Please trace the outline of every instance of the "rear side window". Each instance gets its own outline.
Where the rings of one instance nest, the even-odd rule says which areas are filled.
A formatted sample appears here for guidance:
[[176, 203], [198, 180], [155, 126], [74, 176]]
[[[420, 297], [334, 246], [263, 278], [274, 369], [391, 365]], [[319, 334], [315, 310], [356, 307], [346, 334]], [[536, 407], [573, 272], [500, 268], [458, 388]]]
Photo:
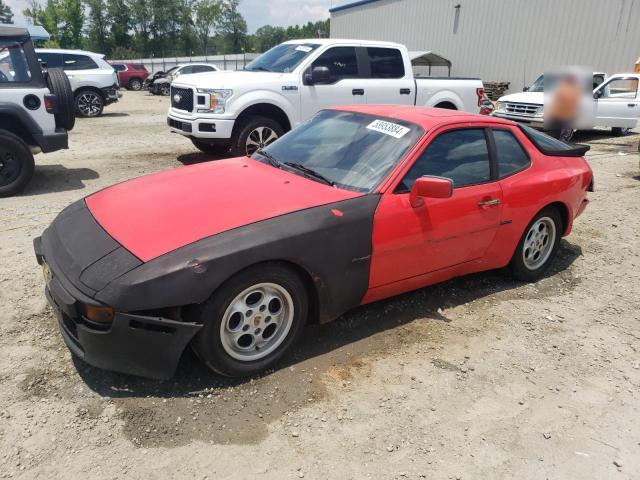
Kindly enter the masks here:
[[369, 47], [367, 50], [371, 71], [371, 78], [402, 78], [405, 74], [404, 64], [401, 52], [399, 50], [391, 48], [375, 48]]
[[325, 52], [313, 63], [313, 67], [324, 66], [329, 69], [331, 75], [330, 84], [344, 78], [355, 78], [359, 76], [356, 52], [355, 47], [333, 47]]
[[63, 66], [62, 54], [57, 53], [41, 52], [37, 52], [38, 60], [41, 64], [46, 63], [47, 68], [59, 68]]
[[78, 70], [97, 69], [98, 65], [90, 57], [85, 55], [71, 54], [63, 54], [63, 66], [64, 70]]
[[554, 152], [571, 151], [574, 147], [562, 141], [552, 137], [540, 131], [527, 126], [520, 124], [519, 127], [538, 149], [545, 153], [548, 152]]
[[115, 71], [125, 71], [126, 69], [125, 65], [121, 64], [112, 64], [113, 67]]
[[526, 168], [530, 165], [530, 160], [526, 152], [512, 133], [506, 130], [492, 130], [496, 148], [496, 152], [499, 178], [503, 178]]
[[31, 74], [24, 51], [21, 45], [15, 42], [8, 42], [0, 41], [0, 83], [14, 83], [29, 82], [31, 78]]
[[427, 147], [409, 171], [399, 186], [397, 191], [410, 191], [416, 179], [422, 176], [437, 176], [451, 179], [454, 183], [454, 187], [461, 187], [488, 182], [491, 178], [490, 159], [484, 129], [462, 129], [443, 133], [434, 139]]
[[194, 66], [193, 69], [193, 73], [197, 73], [208, 72], [214, 71], [214, 68], [210, 66], [206, 66], [202, 65], [204, 66]]
[[132, 67], [137, 70], [141, 71], [145, 71], [147, 70], [144, 64], [132, 64]]

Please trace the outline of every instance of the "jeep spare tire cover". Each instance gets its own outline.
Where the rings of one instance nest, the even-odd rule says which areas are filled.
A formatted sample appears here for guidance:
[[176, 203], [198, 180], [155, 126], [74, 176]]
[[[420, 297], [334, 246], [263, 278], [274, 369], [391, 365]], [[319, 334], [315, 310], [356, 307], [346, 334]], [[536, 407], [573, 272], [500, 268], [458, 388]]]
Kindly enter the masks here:
[[65, 129], [69, 131], [73, 129], [75, 122], [75, 108], [73, 92], [68, 78], [62, 69], [58, 68], [48, 69], [47, 76], [47, 82], [50, 92], [56, 96], [57, 106], [57, 111], [55, 114], [56, 127]]

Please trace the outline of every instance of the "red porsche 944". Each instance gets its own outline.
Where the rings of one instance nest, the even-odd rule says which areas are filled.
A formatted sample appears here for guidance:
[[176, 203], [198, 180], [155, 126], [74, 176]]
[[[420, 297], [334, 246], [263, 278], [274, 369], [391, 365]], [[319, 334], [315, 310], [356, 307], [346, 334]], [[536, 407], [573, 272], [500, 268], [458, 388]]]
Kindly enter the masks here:
[[589, 147], [565, 144], [537, 131], [507, 120], [446, 110], [415, 107], [367, 105], [330, 108], [249, 157], [225, 159], [149, 175], [107, 188], [67, 207], [34, 243], [37, 259], [45, 271], [47, 297], [57, 314], [63, 339], [74, 354], [97, 367], [149, 377], [170, 378], [185, 348], [191, 345], [201, 360], [215, 371], [228, 376], [248, 376], [273, 366], [299, 339], [306, 324], [331, 320], [352, 308], [469, 273], [509, 266], [516, 279], [534, 282], [543, 275], [556, 255], [561, 237], [569, 234], [575, 218], [584, 211], [593, 182], [592, 170], [583, 157]]

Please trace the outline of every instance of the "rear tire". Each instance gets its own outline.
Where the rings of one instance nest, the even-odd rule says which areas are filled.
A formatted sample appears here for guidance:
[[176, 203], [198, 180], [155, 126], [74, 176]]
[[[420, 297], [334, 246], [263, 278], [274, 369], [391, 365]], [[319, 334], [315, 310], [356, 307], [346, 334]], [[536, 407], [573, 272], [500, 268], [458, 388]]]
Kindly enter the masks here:
[[82, 90], [76, 93], [76, 98], [75, 102], [77, 114], [82, 117], [89, 118], [99, 117], [102, 113], [104, 108], [104, 99], [101, 94], [93, 90]]
[[611, 130], [613, 135], [616, 136], [624, 136], [628, 135], [631, 131], [631, 128], [630, 128], [613, 127]]
[[73, 93], [69, 80], [67, 76], [61, 68], [52, 68], [47, 71], [46, 80], [50, 92], [56, 96], [57, 106], [57, 112], [55, 115], [56, 128], [63, 128], [68, 131], [72, 130], [75, 124], [75, 107]]
[[129, 81], [127, 88], [130, 90], [136, 91], [140, 91], [142, 88], [142, 82], [139, 78], [134, 78]]
[[191, 140], [194, 146], [200, 150], [201, 152], [213, 155], [224, 155], [229, 152], [229, 148], [230, 148], [228, 144], [210, 144], [203, 141], [200, 141], [192, 138]]
[[231, 143], [231, 152], [233, 156], [249, 156], [259, 149], [267, 146], [285, 133], [284, 128], [276, 121], [268, 117], [256, 116], [248, 117], [240, 121], [235, 130]]
[[564, 227], [560, 213], [557, 208], [550, 206], [545, 208], [537, 214], [525, 229], [512, 258], [509, 265], [511, 272], [516, 279], [528, 282], [533, 282], [542, 278], [556, 256]]
[[196, 319], [203, 323], [203, 328], [194, 339], [192, 346], [198, 356], [209, 368], [222, 375], [233, 377], [244, 377], [257, 374], [271, 367], [290, 350], [298, 340], [306, 324], [308, 313], [308, 301], [306, 289], [301, 279], [292, 269], [276, 264], [263, 264], [244, 270], [233, 277], [222, 286], [203, 304], [198, 306], [195, 312]]
[[15, 195], [21, 192], [32, 178], [34, 170], [34, 161], [33, 156], [29, 147], [22, 139], [8, 131], [0, 130], [0, 197], [7, 197]]

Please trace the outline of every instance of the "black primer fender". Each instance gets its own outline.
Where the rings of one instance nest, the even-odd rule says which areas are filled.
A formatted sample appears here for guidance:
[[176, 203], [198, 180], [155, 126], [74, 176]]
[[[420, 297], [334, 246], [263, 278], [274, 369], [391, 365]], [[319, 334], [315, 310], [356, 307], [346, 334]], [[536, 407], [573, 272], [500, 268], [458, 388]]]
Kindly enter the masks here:
[[379, 201], [379, 195], [373, 194], [295, 212], [248, 225], [206, 238], [145, 263], [113, 280], [95, 295], [96, 300], [112, 306], [119, 311], [128, 312], [204, 302], [226, 280], [236, 273], [254, 264], [275, 260], [290, 262], [306, 270], [315, 284], [319, 299], [320, 321], [330, 320], [359, 304], [368, 289], [372, 243], [373, 216]]

